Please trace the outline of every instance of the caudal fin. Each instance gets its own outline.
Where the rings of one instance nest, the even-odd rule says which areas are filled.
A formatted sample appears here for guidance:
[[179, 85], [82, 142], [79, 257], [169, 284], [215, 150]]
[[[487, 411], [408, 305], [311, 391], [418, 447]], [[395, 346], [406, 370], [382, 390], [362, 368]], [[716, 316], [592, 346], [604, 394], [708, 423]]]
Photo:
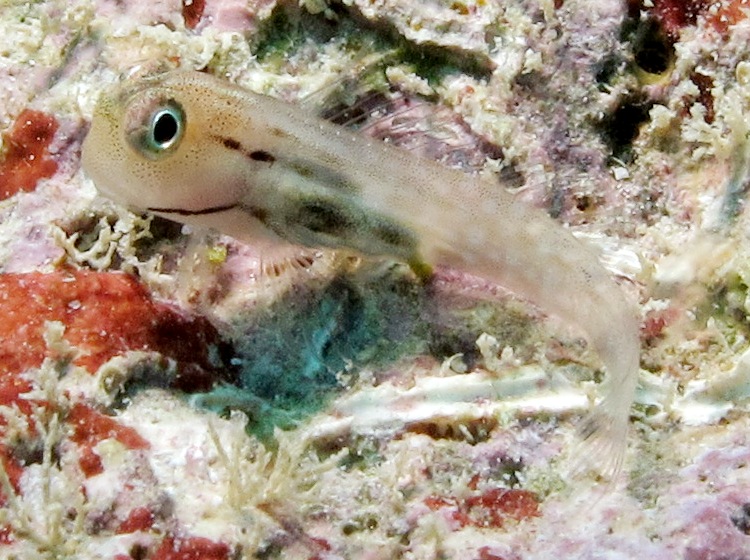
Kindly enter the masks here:
[[572, 479], [592, 476], [610, 485], [614, 484], [622, 472], [623, 465], [627, 446], [629, 417], [627, 414], [617, 414], [609, 398], [605, 398], [596, 408], [581, 419], [577, 426], [577, 433], [579, 438], [570, 455], [570, 467], [567, 472], [567, 478]]

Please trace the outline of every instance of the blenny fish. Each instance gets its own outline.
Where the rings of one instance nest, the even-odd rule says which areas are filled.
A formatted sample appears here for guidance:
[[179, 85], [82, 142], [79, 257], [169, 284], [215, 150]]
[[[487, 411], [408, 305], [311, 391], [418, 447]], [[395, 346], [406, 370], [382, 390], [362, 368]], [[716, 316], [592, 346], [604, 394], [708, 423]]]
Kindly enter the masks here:
[[639, 324], [634, 309], [593, 251], [545, 213], [514, 198], [496, 178], [468, 175], [319, 118], [297, 106], [243, 89], [206, 73], [178, 70], [125, 81], [100, 96], [82, 152], [82, 167], [103, 194], [117, 202], [179, 222], [217, 230], [244, 242], [265, 245], [284, 242], [315, 248], [340, 248], [371, 256], [393, 258], [410, 264], [417, 274], [426, 275], [435, 266], [452, 267], [503, 286], [564, 321], [579, 326], [607, 369], [606, 395], [582, 423], [583, 437], [596, 445], [598, 470], [610, 475], [619, 471], [626, 444], [630, 410], [639, 372]]

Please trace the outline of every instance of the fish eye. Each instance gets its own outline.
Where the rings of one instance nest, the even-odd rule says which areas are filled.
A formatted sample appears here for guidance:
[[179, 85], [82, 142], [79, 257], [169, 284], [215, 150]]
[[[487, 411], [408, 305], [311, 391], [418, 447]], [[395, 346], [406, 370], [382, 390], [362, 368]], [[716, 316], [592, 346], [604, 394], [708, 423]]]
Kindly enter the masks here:
[[149, 128], [151, 142], [154, 148], [159, 149], [168, 149], [172, 144], [178, 140], [182, 132], [182, 115], [177, 112], [174, 108], [169, 107], [159, 110], [152, 115], [151, 122]]
[[[185, 113], [181, 106], [172, 99], [148, 110], [145, 106], [140, 110], [142, 117], [136, 119], [133, 128], [127, 134], [130, 144], [140, 153], [150, 159], [156, 159], [175, 150], [179, 144], [184, 134], [186, 123]], [[140, 120], [140, 126], [136, 124]]]

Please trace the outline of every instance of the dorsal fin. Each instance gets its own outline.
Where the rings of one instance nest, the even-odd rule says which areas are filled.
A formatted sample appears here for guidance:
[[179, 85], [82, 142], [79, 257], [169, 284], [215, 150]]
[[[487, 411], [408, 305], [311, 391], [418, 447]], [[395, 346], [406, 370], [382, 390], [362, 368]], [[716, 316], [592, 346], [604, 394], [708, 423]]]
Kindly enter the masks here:
[[[336, 80], [304, 98], [300, 103], [327, 120], [404, 149], [426, 158], [439, 161], [445, 165], [471, 172], [480, 170], [488, 159], [503, 159], [501, 148], [482, 136], [474, 132], [465, 120], [453, 110], [436, 102], [437, 98], [426, 83], [421, 83], [420, 94], [409, 91], [410, 87], [392, 83], [389, 79], [388, 64], [393, 58], [391, 51], [387, 53], [369, 54], [359, 59]], [[401, 76], [405, 74], [404, 69], [399, 66], [397, 74]]]

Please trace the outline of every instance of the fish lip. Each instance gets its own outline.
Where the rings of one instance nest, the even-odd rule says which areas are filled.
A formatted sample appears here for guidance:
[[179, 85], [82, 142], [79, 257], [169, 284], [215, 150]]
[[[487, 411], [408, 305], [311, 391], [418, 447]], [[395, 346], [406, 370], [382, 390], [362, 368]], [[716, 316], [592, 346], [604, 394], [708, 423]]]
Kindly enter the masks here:
[[195, 210], [191, 210], [178, 208], [148, 207], [146, 210], [153, 213], [166, 214], [174, 214], [182, 216], [196, 216], [214, 214], [228, 211], [239, 207], [239, 203], [232, 203], [230, 204], [222, 205]]

